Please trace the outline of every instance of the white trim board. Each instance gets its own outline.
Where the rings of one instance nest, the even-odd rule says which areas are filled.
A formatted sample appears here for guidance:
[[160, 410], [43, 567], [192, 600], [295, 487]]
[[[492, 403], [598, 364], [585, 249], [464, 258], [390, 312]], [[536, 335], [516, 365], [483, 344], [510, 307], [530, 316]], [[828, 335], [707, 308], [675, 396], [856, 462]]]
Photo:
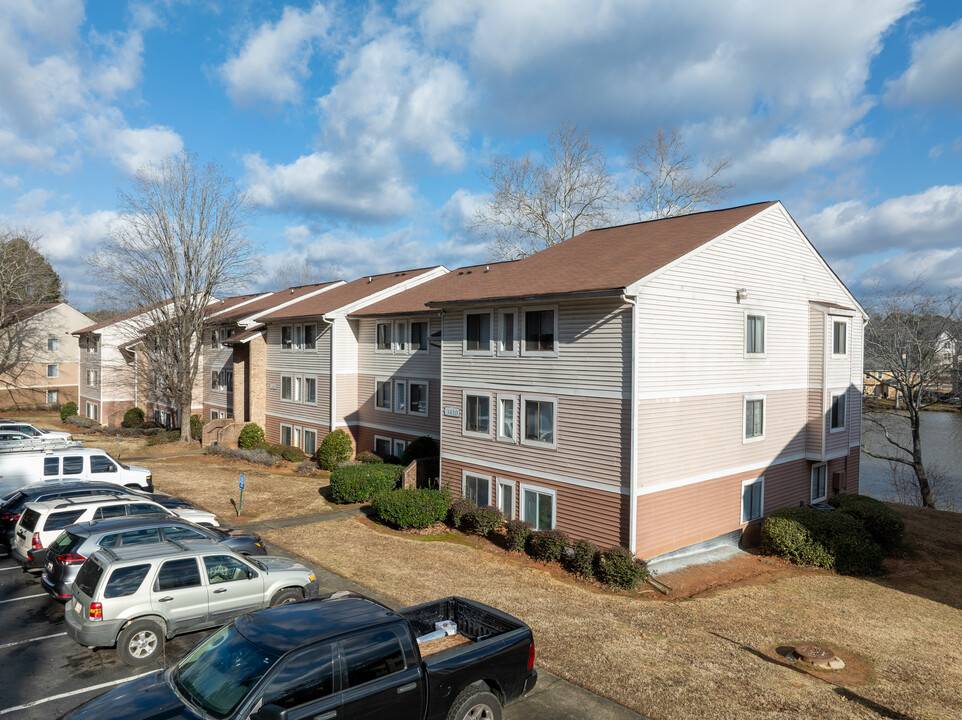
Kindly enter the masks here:
[[409, 428], [400, 428], [368, 423], [346, 423], [342, 421], [336, 424], [334, 428], [346, 428], [346, 429], [363, 427], [369, 429], [379, 431], [396, 433], [418, 437], [421, 436], [429, 436], [438, 441], [440, 436], [429, 432], [421, 432], [412, 430]]
[[530, 477], [599, 490], [616, 494], [628, 495], [630, 490], [626, 487], [618, 486], [551, 473], [474, 458], [451, 453], [442, 452], [440, 457], [444, 460], [450, 460], [496, 471], [514, 473]]
[[808, 459], [803, 452], [795, 455], [785, 456], [768, 462], [751, 464], [732, 468], [728, 468], [718, 472], [713, 472], [658, 484], [638, 487], [637, 495], [641, 496], [678, 488], [739, 474], [764, 470], [774, 466]]

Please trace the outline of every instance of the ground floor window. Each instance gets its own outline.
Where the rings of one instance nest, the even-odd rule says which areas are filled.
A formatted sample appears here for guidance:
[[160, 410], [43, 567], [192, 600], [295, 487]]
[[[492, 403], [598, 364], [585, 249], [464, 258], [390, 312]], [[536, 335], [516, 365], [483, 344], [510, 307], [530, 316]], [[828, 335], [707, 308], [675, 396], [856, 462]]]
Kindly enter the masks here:
[[55, 389], [51, 390], [46, 390], [46, 403], [58, 403], [58, 390]]
[[827, 498], [827, 464], [816, 465], [812, 468], [811, 485], [811, 503], [823, 501]]
[[463, 496], [479, 507], [486, 506], [491, 504], [491, 478], [489, 477], [465, 474], [463, 480]]
[[280, 443], [287, 446], [292, 446], [293, 438], [293, 429], [291, 425], [280, 424]]
[[402, 440], [394, 439], [394, 455], [400, 458], [403, 454], [405, 450], [407, 445], [406, 441]]
[[497, 479], [497, 506], [504, 516], [506, 520], [510, 520], [514, 519], [515, 515], [514, 509], [515, 483], [509, 480]]
[[99, 421], [99, 406], [93, 403], [87, 402], [85, 405], [85, 416], [93, 420]]
[[303, 434], [303, 450], [307, 455], [312, 456], [315, 452], [317, 448], [317, 432], [314, 430], [304, 429]]
[[532, 525], [535, 530], [548, 530], [555, 528], [555, 510], [556, 496], [554, 491], [543, 488], [522, 485], [521, 489], [522, 511], [522, 519]]
[[391, 453], [391, 439], [386, 437], [376, 436], [374, 445], [375, 447], [374, 453], [383, 458], [389, 456]]
[[764, 478], [744, 481], [742, 484], [742, 501], [741, 522], [743, 523], [758, 519], [762, 517], [764, 512], [763, 508], [764, 494]]

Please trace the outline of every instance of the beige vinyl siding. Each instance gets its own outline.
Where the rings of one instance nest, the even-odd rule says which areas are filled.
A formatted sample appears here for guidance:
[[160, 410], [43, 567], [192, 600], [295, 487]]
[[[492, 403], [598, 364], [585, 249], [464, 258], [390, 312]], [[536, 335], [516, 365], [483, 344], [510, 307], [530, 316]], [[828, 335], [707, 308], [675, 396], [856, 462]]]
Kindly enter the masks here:
[[[853, 397], [856, 393], [850, 388], [839, 388], [825, 392], [825, 405], [826, 409], [824, 421], [824, 430], [826, 434], [826, 448], [825, 457], [836, 457], [840, 455], [848, 454], [851, 442], [850, 441], [852, 426]], [[833, 431], [830, 426], [831, 420], [832, 396], [839, 392], [844, 392], [846, 397], [845, 424], [845, 429]]]
[[441, 329], [441, 322], [438, 316], [421, 316], [396, 316], [388, 318], [360, 318], [359, 323], [359, 342], [358, 373], [385, 377], [400, 376], [439, 379], [441, 370], [441, 353], [439, 347], [429, 347], [428, 352], [376, 352], [376, 327], [379, 322], [392, 322], [392, 330], [398, 322], [425, 321], [429, 323], [429, 336]]
[[[331, 327], [318, 318], [296, 323], [276, 323], [269, 325], [267, 333], [267, 368], [287, 373], [304, 374], [319, 374], [330, 375], [331, 341]], [[281, 326], [293, 325], [316, 324], [318, 335], [315, 348], [310, 350], [281, 350]]]
[[358, 376], [356, 372], [348, 373], [338, 373], [335, 378], [337, 411], [335, 418], [335, 426], [345, 425], [356, 425], [359, 421], [359, 415], [358, 404], [359, 400], [358, 385]]
[[428, 382], [428, 413], [426, 417], [419, 414], [394, 412], [378, 409], [374, 405], [375, 385], [376, 380], [389, 378], [386, 376], [361, 374], [357, 376], [357, 390], [359, 402], [359, 409], [357, 417], [357, 424], [386, 430], [412, 434], [416, 436], [427, 435], [438, 438], [440, 433], [441, 403], [440, 381], [436, 379], [419, 378], [396, 375], [388, 379], [392, 380], [411, 380]]
[[824, 416], [823, 384], [825, 380], [825, 332], [826, 316], [824, 312], [813, 304], [810, 308], [809, 327], [809, 367], [808, 378], [809, 388], [808, 392], [809, 402], [808, 412], [807, 455], [813, 459], [821, 459], [823, 450], [825, 421]]
[[359, 373], [358, 365], [359, 359], [358, 352], [359, 332], [358, 328], [359, 320], [350, 320], [344, 317], [337, 317], [334, 321], [335, 362], [336, 376], [343, 373], [354, 374]]
[[204, 352], [204, 368], [202, 390], [204, 402], [220, 407], [228, 407], [232, 401], [233, 392], [229, 393], [225, 390], [214, 390], [211, 386], [211, 372], [219, 373], [223, 370], [234, 371], [233, 362], [233, 348], [210, 348], [210, 338], [213, 328], [207, 328], [205, 332], [206, 341]]
[[[329, 427], [330, 403], [330, 377], [325, 375], [313, 375], [309, 373], [296, 373], [308, 377], [317, 377], [316, 394], [316, 403], [306, 403], [283, 400], [280, 399], [281, 385], [281, 374], [287, 374], [274, 369], [269, 368], [266, 373], [267, 384], [266, 395], [266, 414], [280, 419], [284, 422], [299, 420]], [[318, 437], [318, 444], [324, 438]]]

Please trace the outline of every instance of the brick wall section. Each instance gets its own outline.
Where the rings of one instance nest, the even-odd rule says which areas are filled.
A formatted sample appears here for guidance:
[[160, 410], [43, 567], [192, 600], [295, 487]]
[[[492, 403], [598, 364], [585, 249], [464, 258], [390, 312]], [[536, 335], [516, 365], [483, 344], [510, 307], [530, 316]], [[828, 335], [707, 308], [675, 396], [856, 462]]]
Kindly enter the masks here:
[[247, 381], [249, 345], [245, 344], [239, 344], [234, 347], [232, 355], [233, 361], [233, 405], [231, 409], [235, 419], [246, 422], [248, 415], [248, 390]]
[[262, 335], [257, 335], [248, 344], [249, 379], [248, 408], [248, 421], [256, 423], [266, 428], [266, 407], [267, 379], [266, 368], [267, 356], [266, 341]]

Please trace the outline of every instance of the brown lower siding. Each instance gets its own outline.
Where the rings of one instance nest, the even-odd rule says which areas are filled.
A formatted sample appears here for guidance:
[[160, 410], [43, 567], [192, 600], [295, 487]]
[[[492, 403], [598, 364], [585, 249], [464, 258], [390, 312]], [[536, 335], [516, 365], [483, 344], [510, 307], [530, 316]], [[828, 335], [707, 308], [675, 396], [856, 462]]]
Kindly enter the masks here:
[[309, 430], [313, 430], [317, 432], [317, 442], [319, 446], [330, 430], [329, 426], [315, 424], [308, 421], [296, 421], [269, 415], [267, 415], [264, 423], [265, 439], [267, 442], [275, 444], [280, 443], [280, 427], [281, 423], [304, 428]]
[[441, 467], [441, 487], [448, 487], [454, 498], [460, 497], [462, 489], [462, 471], [474, 472], [482, 475], [515, 481], [515, 517], [521, 518], [520, 497], [520, 483], [528, 484], [555, 491], [556, 497], [556, 529], [564, 532], [574, 539], [586, 539], [601, 547], [626, 546], [628, 537], [628, 515], [629, 503], [627, 495], [537, 478], [518, 473], [491, 470], [482, 464], [469, 464], [442, 458]]
[[[740, 523], [742, 481], [764, 476], [764, 510], [766, 514], [783, 507], [805, 505], [810, 502], [812, 461], [798, 460], [755, 471], [736, 474], [639, 497], [637, 525], [637, 555], [646, 558], [654, 557], [739, 530], [743, 531], [745, 543], [750, 544], [757, 542], [758, 523]], [[840, 492], [858, 493], [859, 448], [853, 448], [848, 456], [828, 461], [828, 495]], [[837, 478], [838, 488], [832, 485]]]
[[348, 428], [355, 440], [357, 452], [361, 452], [365, 451], [374, 452], [375, 446], [375, 436], [390, 438], [392, 442], [392, 449], [394, 440], [401, 440], [409, 443], [421, 435], [402, 432], [377, 429], [371, 428], [361, 425]]
[[47, 390], [58, 390], [58, 395], [57, 403], [61, 405], [71, 401], [76, 402], [78, 397], [78, 385], [68, 386], [59, 386], [54, 385], [38, 388], [0, 388], [0, 410], [15, 409], [40, 405], [47, 405], [46, 394]]

